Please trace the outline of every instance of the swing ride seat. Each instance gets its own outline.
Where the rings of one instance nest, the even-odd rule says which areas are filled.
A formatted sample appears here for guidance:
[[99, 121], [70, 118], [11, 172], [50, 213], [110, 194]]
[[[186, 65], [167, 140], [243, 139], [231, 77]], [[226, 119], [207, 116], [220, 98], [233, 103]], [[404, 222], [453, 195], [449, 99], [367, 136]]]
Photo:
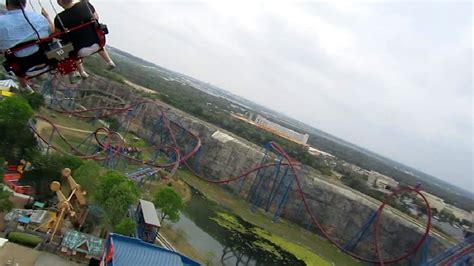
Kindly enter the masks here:
[[[42, 39], [25, 42], [17, 45], [5, 51], [4, 55], [7, 60], [2, 63], [6, 71], [15, 73], [15, 75], [29, 79], [36, 77], [48, 72], [56, 70], [62, 75], [69, 74], [77, 70], [78, 63], [85, 57], [96, 53], [102, 50], [106, 43], [105, 35], [109, 33], [106, 25], [100, 24], [97, 20], [93, 19], [91, 21], [84, 23], [64, 32], [57, 33]], [[94, 32], [94, 42], [99, 45], [96, 50], [84, 56], [80, 56], [79, 52], [82, 47], [74, 47], [74, 41], [69, 38], [69, 34], [77, 32], [84, 29], [88, 29]], [[38, 51], [26, 57], [19, 57], [15, 55], [16, 52], [38, 44]], [[68, 41], [63, 45], [57, 40], [64, 40]]]

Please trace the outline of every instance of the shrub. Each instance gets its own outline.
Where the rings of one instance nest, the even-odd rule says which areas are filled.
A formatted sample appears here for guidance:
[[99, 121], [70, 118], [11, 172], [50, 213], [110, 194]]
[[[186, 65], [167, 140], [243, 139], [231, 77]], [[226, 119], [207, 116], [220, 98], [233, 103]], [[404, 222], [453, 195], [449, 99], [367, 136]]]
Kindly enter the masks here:
[[16, 232], [12, 232], [8, 234], [8, 239], [12, 242], [26, 246], [31, 247], [35, 247], [40, 243], [43, 241], [40, 237], [34, 235], [26, 234], [28, 233]]

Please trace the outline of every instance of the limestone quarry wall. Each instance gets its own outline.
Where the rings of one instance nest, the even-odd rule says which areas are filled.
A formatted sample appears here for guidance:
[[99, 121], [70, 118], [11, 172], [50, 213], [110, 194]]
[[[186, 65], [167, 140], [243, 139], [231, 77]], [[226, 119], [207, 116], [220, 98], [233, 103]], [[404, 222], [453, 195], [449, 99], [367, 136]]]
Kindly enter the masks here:
[[[305, 197], [315, 217], [332, 237], [339, 243], [343, 244], [349, 242], [352, 237], [358, 233], [371, 216], [378, 209], [379, 204], [356, 191], [335, 184], [325, 179], [315, 170], [304, 165], [299, 171], [299, 176]], [[201, 123], [190, 117], [173, 114], [173, 118], [189, 128], [199, 133], [203, 146], [200, 162], [201, 171], [207, 178], [222, 179], [237, 176], [259, 165], [264, 155], [264, 149], [232, 135], [211, 125]], [[408, 251], [400, 247], [405, 247], [409, 249], [415, 245], [422, 235], [424, 229], [410, 224], [387, 209], [383, 214], [380, 225], [380, 240], [382, 251], [385, 257], [395, 258], [402, 255]], [[287, 202], [281, 213], [282, 217], [312, 231], [318, 231], [311, 225], [311, 217], [304, 211], [300, 195], [296, 190], [296, 186], [294, 182]], [[235, 181], [226, 185], [232, 192], [248, 199], [257, 174], [251, 174], [244, 179]], [[257, 205], [263, 209], [267, 208], [269, 195], [274, 182], [269, 178], [275, 169], [271, 168], [266, 170], [266, 179], [259, 187], [260, 201]], [[358, 254], [363, 254], [369, 257], [373, 255], [373, 239], [370, 235], [353, 250]], [[446, 247], [436, 239], [431, 242], [430, 254], [436, 254]], [[286, 190], [282, 186], [276, 193], [275, 199], [281, 199]], [[279, 202], [275, 200], [269, 205], [269, 212], [275, 212]], [[293, 178], [292, 174], [288, 174], [287, 179]], [[285, 180], [286, 184], [291, 181]]]
[[[357, 192], [333, 183], [329, 180], [324, 178], [315, 170], [309, 167], [303, 166], [299, 170], [299, 175], [306, 199], [316, 218], [330, 235], [339, 243], [343, 245], [359, 232], [368, 219], [378, 209], [378, 204]], [[260, 164], [264, 155], [264, 149], [210, 124], [204, 122], [180, 111], [166, 106], [168, 119], [175, 121], [198, 135], [202, 141], [201, 155], [190, 164], [200, 166], [199, 171], [207, 177], [220, 180], [239, 175]], [[380, 240], [383, 256], [392, 258], [400, 256], [407, 251], [404, 247], [412, 248], [422, 235], [423, 229], [410, 223], [389, 211], [384, 211], [380, 228]], [[312, 231], [318, 231], [312, 226], [307, 227], [311, 222], [310, 218], [303, 209], [300, 197], [295, 188], [295, 184], [292, 184], [292, 189], [288, 196], [288, 200], [281, 213], [282, 217]], [[148, 110], [147, 116], [137, 117], [139, 122], [133, 123], [129, 128], [143, 138], [151, 142], [156, 141], [156, 121], [159, 116], [159, 111], [153, 107], [140, 107]], [[224, 185], [232, 192], [248, 199], [256, 195], [251, 195], [256, 174], [252, 174], [243, 179]], [[254, 201], [261, 208], [269, 207], [270, 212], [277, 210], [277, 201], [270, 204], [265, 199], [272, 187], [272, 183], [268, 177], [261, 185], [260, 202]], [[131, 102], [137, 101], [138, 97], [126, 86], [105, 87], [108, 92], [112, 91]], [[374, 253], [371, 235], [354, 249], [355, 253], [371, 257]], [[431, 242], [430, 254], [435, 254], [444, 249], [445, 245], [435, 237]], [[274, 198], [282, 198], [286, 190], [280, 189], [275, 193]], [[183, 145], [193, 146], [187, 142], [186, 135], [177, 140]], [[95, 86], [99, 86], [104, 81], [98, 80]], [[268, 169], [266, 173], [270, 173], [276, 169]], [[197, 165], [195, 160], [200, 160]], [[286, 184], [291, 181], [285, 180]]]

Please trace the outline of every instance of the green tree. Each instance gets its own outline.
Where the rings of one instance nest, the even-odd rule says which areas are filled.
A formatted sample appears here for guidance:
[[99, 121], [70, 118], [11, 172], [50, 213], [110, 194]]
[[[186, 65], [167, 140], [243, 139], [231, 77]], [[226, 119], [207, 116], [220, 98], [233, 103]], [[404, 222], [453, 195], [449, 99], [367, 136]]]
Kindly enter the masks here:
[[6, 212], [10, 211], [14, 207], [12, 202], [10, 201], [10, 197], [12, 194], [11, 192], [4, 190], [4, 185], [0, 184], [0, 212]]
[[105, 217], [105, 224], [107, 228], [112, 228], [119, 223], [126, 215], [129, 207], [138, 200], [139, 192], [135, 184], [126, 177], [114, 171], [110, 171], [100, 178], [95, 190], [93, 196], [104, 211]]
[[32, 160], [33, 169], [25, 172], [20, 182], [25, 185], [29, 185], [33, 187], [35, 191], [35, 195], [38, 200], [46, 200], [55, 194], [49, 188], [50, 183], [54, 181], [59, 181], [64, 183], [64, 180], [61, 180], [61, 170], [64, 168], [70, 168], [73, 172], [74, 177], [74, 171], [82, 165], [82, 160], [74, 156], [66, 155], [56, 154], [40, 155]]
[[15, 96], [4, 99], [0, 104], [0, 124], [4, 124], [11, 127], [21, 126], [26, 124], [33, 114], [33, 111], [31, 107], [25, 99], [19, 96]]
[[109, 129], [113, 131], [118, 131], [118, 130], [120, 127], [120, 123], [117, 119], [113, 117], [110, 117], [105, 120], [109, 125]]
[[80, 184], [83, 190], [87, 191], [89, 194], [96, 190], [97, 184], [103, 169], [96, 161], [89, 160], [84, 162], [83, 165], [78, 168], [73, 174], [73, 176], [78, 184]]
[[452, 223], [454, 222], [456, 218], [454, 214], [452, 212], [445, 209], [442, 209], [440, 213], [440, 217], [442, 221], [446, 221]]
[[7, 160], [12, 161], [18, 161], [24, 155], [26, 150], [32, 147], [36, 147], [37, 142], [28, 126], [28, 120], [33, 116], [33, 110], [24, 98], [17, 96], [12, 96], [0, 102], [0, 154], [4, 155]]
[[42, 94], [35, 92], [33, 93], [28, 93], [23, 95], [23, 96], [27, 101], [32, 108], [33, 110], [37, 110], [42, 106], [44, 105], [44, 98]]
[[4, 158], [0, 157], [0, 177], [2, 177], [2, 179], [5, 173], [5, 169], [4, 167], [6, 166], [6, 162], [5, 162]]
[[120, 234], [128, 236], [130, 236], [134, 235], [136, 228], [136, 222], [129, 218], [124, 218], [115, 226], [114, 227], [114, 232]]
[[182, 199], [178, 193], [176, 193], [174, 189], [170, 187], [164, 187], [157, 191], [154, 198], [153, 202], [156, 208], [160, 209], [161, 215], [161, 222], [166, 218], [174, 222], [178, 221], [180, 217], [180, 212], [185, 208], [185, 204], [183, 203]]

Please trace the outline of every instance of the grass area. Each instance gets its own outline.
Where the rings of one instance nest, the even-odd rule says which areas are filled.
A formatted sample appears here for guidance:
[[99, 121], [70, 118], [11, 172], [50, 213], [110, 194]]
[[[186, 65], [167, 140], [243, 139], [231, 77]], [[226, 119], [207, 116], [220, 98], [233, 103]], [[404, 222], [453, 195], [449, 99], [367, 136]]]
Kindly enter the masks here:
[[179, 180], [172, 180], [172, 178], [169, 182], [165, 183], [158, 181], [147, 182], [145, 186], [143, 186], [147, 188], [142, 188], [142, 197], [145, 199], [149, 200], [153, 200], [153, 195], [160, 189], [168, 186], [173, 188], [182, 198], [184, 202], [188, 202], [190, 200], [192, 196], [191, 191], [188, 185], [186, 185], [183, 181]]
[[204, 257], [190, 244], [188, 243], [186, 239], [187, 237], [184, 231], [175, 230], [174, 231], [170, 225], [164, 224], [160, 230], [160, 234], [161, 234], [179, 251], [187, 256], [202, 262], [205, 261]]
[[[230, 193], [221, 187], [201, 180], [187, 171], [179, 170], [177, 174], [179, 178], [183, 179], [187, 183], [200, 191], [210, 199], [227, 208], [246, 221], [262, 228], [270, 233], [272, 241], [276, 241], [288, 249], [293, 249], [296, 244], [308, 250], [308, 252], [313, 252], [327, 260], [332, 262], [337, 265], [363, 265], [362, 263], [341, 252], [327, 240], [296, 225], [288, 222], [283, 219], [276, 223], [272, 223], [271, 217], [259, 210], [252, 212], [249, 204], [241, 198]], [[308, 254], [304, 251], [298, 249], [298, 255], [302, 258]]]
[[290, 242], [283, 238], [269, 233], [259, 228], [254, 228], [253, 231], [258, 235], [278, 245], [287, 251], [295, 255], [299, 259], [303, 260], [307, 265], [331, 265], [329, 262], [323, 259], [307, 248], [297, 244]]
[[30, 247], [34, 247], [38, 245], [38, 244], [42, 242], [42, 240], [40, 237], [33, 235], [21, 232], [12, 232], [8, 234], [8, 239], [12, 242], [20, 244], [26, 246]]
[[94, 125], [88, 121], [84, 119], [77, 118], [70, 115], [58, 113], [54, 111], [45, 108], [41, 108], [36, 114], [47, 118], [53, 122], [53, 123], [58, 124], [64, 127], [66, 127], [78, 129], [88, 131], [94, 131], [97, 127], [101, 126], [98, 124]]
[[[296, 244], [283, 238], [270, 233], [258, 227], [254, 227], [248, 228], [241, 224], [238, 218], [230, 214], [222, 212], [218, 212], [216, 217], [212, 217], [211, 219], [217, 222], [221, 226], [226, 228], [231, 231], [244, 235], [249, 234], [259, 236], [262, 240], [256, 240], [253, 244], [279, 258], [282, 258], [282, 254], [274, 246], [278, 246], [282, 249], [292, 254], [300, 260], [304, 261], [306, 265], [331, 265], [330, 262], [317, 255], [312, 251], [302, 245]], [[272, 245], [265, 241], [262, 241], [264, 239], [274, 244]]]

